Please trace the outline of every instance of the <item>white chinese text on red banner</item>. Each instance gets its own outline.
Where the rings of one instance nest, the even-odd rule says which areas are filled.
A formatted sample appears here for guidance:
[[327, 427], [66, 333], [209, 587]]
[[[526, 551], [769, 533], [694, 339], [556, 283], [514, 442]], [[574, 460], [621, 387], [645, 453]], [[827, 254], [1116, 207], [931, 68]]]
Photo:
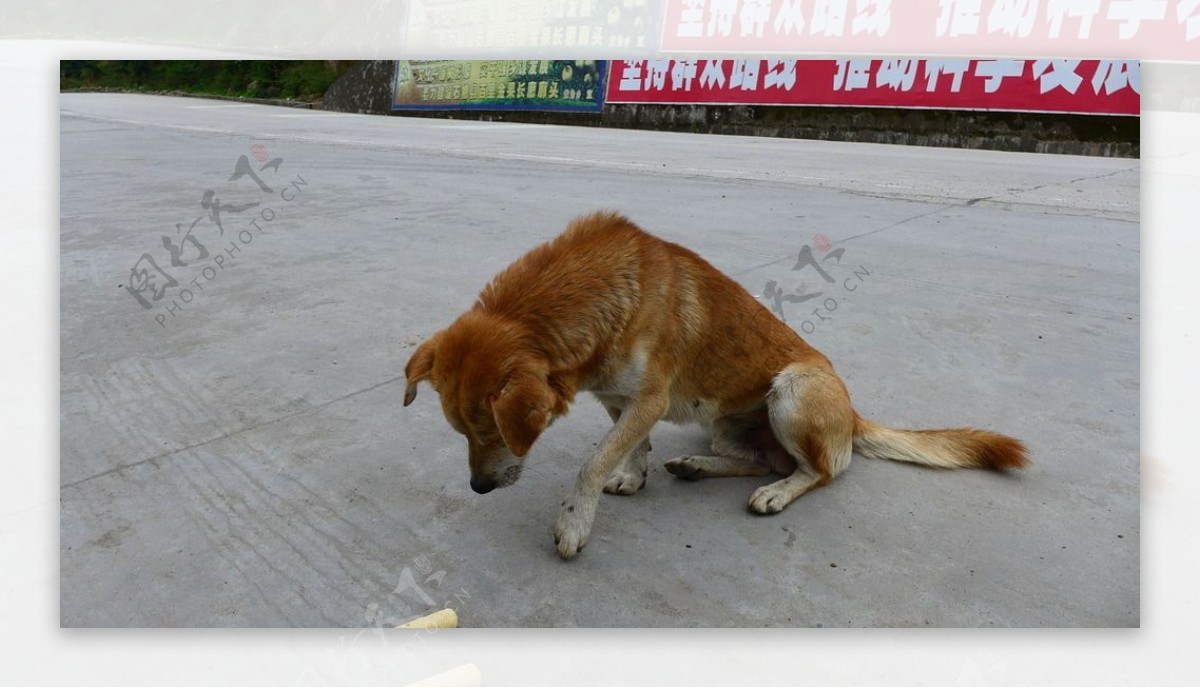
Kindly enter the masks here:
[[612, 61], [606, 99], [607, 103], [748, 104], [767, 105], [884, 107], [1136, 115], [1140, 114], [1140, 70], [1138, 61], [1090, 60], [845, 59], [841, 60], [672, 60]]

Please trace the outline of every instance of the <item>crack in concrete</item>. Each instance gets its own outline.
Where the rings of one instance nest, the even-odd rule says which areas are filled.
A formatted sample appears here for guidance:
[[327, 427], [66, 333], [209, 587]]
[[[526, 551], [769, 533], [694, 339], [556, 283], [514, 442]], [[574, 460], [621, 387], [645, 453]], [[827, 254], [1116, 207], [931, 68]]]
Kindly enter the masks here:
[[1123, 168], [1112, 172], [1062, 181], [1051, 182], [1023, 189], [1012, 189], [1010, 192], [1023, 193], [1040, 190], [1049, 187], [1067, 184], [1074, 184], [1080, 182], [1106, 178], [1129, 172], [1134, 172], [1140, 170], [1140, 165], [1136, 165], [1127, 168]]
[[918, 214], [893, 223], [884, 227], [866, 232], [839, 240], [838, 243], [841, 244], [859, 238], [876, 234], [910, 222], [936, 214], [955, 207], [960, 207], [960, 204], [951, 204], [939, 207], [924, 213]]
[[60, 492], [69, 488], [73, 488], [96, 479], [178, 454], [208, 445], [221, 440], [233, 438], [253, 430], [317, 411], [349, 398], [371, 391], [406, 378], [402, 375], [391, 378], [370, 386], [295, 412], [290, 413], [271, 419], [187, 446], [165, 452], [129, 463], [120, 465], [60, 486]]

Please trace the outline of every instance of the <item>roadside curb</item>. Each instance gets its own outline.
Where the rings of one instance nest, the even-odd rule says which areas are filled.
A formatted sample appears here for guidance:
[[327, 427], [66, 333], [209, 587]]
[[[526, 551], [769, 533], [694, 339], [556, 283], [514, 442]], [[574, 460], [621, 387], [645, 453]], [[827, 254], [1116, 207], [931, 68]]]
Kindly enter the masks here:
[[321, 109], [321, 100], [309, 102], [281, 99], [252, 98], [235, 96], [177, 91], [146, 91], [104, 87], [89, 88], [64, 89], [59, 93], [114, 93], [167, 96], [214, 100], [219, 100], [304, 109]]

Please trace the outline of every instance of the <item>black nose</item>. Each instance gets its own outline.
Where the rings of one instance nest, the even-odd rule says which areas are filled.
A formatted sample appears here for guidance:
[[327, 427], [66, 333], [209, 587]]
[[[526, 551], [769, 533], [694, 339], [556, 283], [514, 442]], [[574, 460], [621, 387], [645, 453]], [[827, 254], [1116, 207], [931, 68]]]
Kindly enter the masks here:
[[485, 494], [495, 489], [496, 485], [495, 481], [489, 478], [473, 477], [470, 480], [470, 485], [473, 491], [479, 494]]

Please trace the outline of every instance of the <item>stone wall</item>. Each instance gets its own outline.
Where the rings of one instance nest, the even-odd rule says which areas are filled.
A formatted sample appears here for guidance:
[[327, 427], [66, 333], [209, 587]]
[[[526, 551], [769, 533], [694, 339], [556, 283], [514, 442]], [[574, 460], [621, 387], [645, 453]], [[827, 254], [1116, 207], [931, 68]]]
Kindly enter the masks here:
[[390, 114], [391, 98], [391, 88], [394, 66], [394, 61], [360, 61], [347, 68], [329, 88], [322, 99], [322, 109], [345, 112], [379, 114]]

